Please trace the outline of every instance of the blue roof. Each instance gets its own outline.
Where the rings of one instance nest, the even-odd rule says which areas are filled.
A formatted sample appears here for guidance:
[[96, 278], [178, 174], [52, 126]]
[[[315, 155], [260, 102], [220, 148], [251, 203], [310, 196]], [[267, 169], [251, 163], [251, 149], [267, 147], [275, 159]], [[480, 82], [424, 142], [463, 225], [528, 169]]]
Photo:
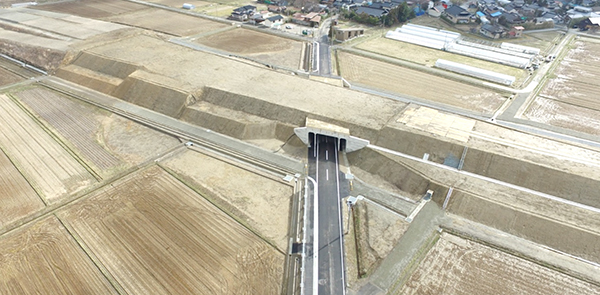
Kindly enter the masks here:
[[480, 11], [479, 11], [478, 10], [476, 14], [478, 15], [476, 16], [482, 17], [486, 15], [482, 12]]
[[492, 17], [497, 17], [501, 15], [503, 13], [499, 11], [491, 14], [489, 15]]

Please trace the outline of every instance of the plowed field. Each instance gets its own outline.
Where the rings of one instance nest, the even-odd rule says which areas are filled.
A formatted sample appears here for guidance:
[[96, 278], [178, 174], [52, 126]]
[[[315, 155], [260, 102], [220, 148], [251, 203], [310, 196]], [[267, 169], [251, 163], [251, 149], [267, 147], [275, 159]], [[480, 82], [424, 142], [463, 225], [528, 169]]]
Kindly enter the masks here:
[[77, 0], [73, 1], [62, 2], [44, 5], [40, 5], [33, 7], [36, 9], [44, 10], [75, 15], [83, 17], [94, 18], [101, 18], [116, 15], [124, 13], [148, 8], [143, 5], [121, 0]]
[[599, 90], [597, 78], [600, 74], [600, 43], [590, 40], [578, 39], [572, 44], [573, 48], [569, 51], [553, 73], [555, 77], [548, 81], [534, 102], [524, 114], [530, 120], [556, 126], [596, 135], [600, 134], [598, 130], [600, 111], [600, 101], [596, 98]]
[[0, 95], [0, 146], [15, 165], [25, 176], [31, 184], [47, 203], [55, 203], [70, 194], [79, 191], [96, 181], [88, 171], [30, 117], [9, 98], [5, 95]]
[[151, 9], [130, 13], [109, 18], [111, 21], [162, 32], [178, 36], [188, 36], [212, 31], [229, 26], [220, 23], [200, 18], [161, 9]]
[[6, 69], [0, 68], [0, 86], [3, 86], [19, 82], [23, 80], [25, 80], [24, 79], [13, 73], [7, 70]]
[[0, 293], [7, 295], [12, 294], [16, 295], [35, 294], [79, 294], [83, 295], [96, 294], [118, 294], [88, 257], [81, 249], [56, 218], [51, 216], [0, 239]]
[[[262, 235], [275, 242], [281, 251], [286, 251], [288, 243], [287, 234], [289, 221], [290, 199], [293, 193], [292, 187], [260, 175], [248, 170], [200, 153], [190, 150], [164, 162], [169, 169], [191, 181], [204, 191], [211, 193], [215, 199], [228, 209], [233, 211], [252, 227], [259, 231]], [[187, 163], [196, 163], [191, 166]]]
[[505, 99], [502, 95], [486, 89], [455, 81], [392, 64], [344, 52], [339, 52], [340, 74], [348, 81], [387, 91], [419, 98], [477, 112], [483, 114], [491, 114], [501, 106]]
[[299, 65], [302, 48], [302, 42], [289, 39], [268, 34], [245, 29], [235, 29], [212, 35], [197, 40], [198, 43], [211, 47], [219, 49], [236, 54], [243, 55], [264, 63], [276, 65], [292, 69], [297, 69]]
[[417, 294], [421, 295], [490, 294], [500, 295], [504, 294], [553, 295], [600, 294], [600, 287], [579, 280], [550, 269], [483, 245], [448, 234], [443, 234], [441, 238], [418, 267], [398, 294], [407, 295]]
[[102, 117], [110, 115], [108, 113], [101, 116], [98, 110], [90, 106], [75, 102], [52, 91], [42, 88], [36, 88], [23, 91], [16, 94], [20, 99], [40, 117], [56, 130], [60, 135], [73, 144], [78, 151], [88, 162], [102, 170], [113, 168], [121, 163], [121, 161], [105, 149], [98, 140], [102, 137], [97, 133], [101, 132], [101, 127]]
[[283, 255], [203, 198], [161, 169], [155, 166], [130, 176], [95, 193], [89, 198], [59, 213], [59, 217], [73, 230], [128, 294], [279, 294], [282, 277]]
[[6, 224], [13, 222], [32, 213], [40, 210], [44, 208], [44, 204], [33, 189], [26, 180], [14, 166], [0, 149], [0, 232]]

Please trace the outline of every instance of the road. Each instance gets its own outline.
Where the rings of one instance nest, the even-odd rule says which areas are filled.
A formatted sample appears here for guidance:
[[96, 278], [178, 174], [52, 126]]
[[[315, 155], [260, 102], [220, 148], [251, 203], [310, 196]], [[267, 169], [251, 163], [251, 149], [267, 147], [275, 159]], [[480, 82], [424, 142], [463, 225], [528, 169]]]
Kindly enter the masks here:
[[[318, 248], [316, 255], [317, 261], [316, 265], [318, 275], [316, 279], [318, 286], [313, 285], [313, 290], [316, 290], [318, 295], [334, 294], [339, 295], [345, 294], [345, 277], [343, 257], [343, 240], [341, 220], [341, 199], [344, 183], [340, 183], [338, 160], [337, 140], [330, 137], [317, 135], [316, 142], [312, 144], [308, 151], [309, 155], [309, 176], [316, 180], [318, 191], [318, 202], [314, 208], [317, 218], [316, 227], [317, 231], [316, 235]], [[314, 291], [311, 293], [316, 295]]]
[[330, 45], [331, 41], [328, 35], [331, 24], [332, 21], [336, 19], [336, 17], [332, 17], [325, 20], [325, 22], [320, 26], [319, 30], [315, 31], [315, 42], [319, 42], [318, 49], [318, 70], [317, 74], [321, 76], [331, 76], [331, 67], [332, 69], [331, 60]]

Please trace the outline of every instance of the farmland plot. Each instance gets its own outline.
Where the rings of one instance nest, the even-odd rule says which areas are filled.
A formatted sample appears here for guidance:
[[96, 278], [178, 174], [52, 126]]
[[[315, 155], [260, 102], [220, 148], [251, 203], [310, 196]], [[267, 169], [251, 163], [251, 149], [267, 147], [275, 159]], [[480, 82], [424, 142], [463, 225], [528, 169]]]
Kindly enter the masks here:
[[600, 113], [600, 103], [597, 98], [597, 94], [600, 89], [597, 84], [597, 78], [600, 73], [600, 59], [598, 55], [600, 51], [600, 43], [581, 40], [577, 40], [573, 42], [573, 47], [567, 54], [553, 73], [554, 77], [548, 81], [536, 99], [524, 114], [530, 120], [587, 133], [598, 135], [598, 129], [593, 127], [600, 123], [597, 119]]
[[13, 73], [5, 69], [0, 67], [0, 86], [3, 86], [8, 85], [22, 81], [24, 79]]
[[32, 225], [11, 233], [0, 238], [0, 292], [5, 295], [48, 294], [79, 294], [83, 295], [96, 294], [118, 294], [115, 290], [81, 249], [60, 223], [54, 216], [50, 216]]
[[15, 165], [25, 176], [31, 184], [47, 203], [52, 204], [58, 202], [68, 195], [81, 190], [96, 181], [92, 175], [74, 158], [30, 117], [9, 98], [5, 95], [0, 95], [0, 146]]
[[428, 100], [474, 111], [483, 114], [491, 114], [501, 106], [505, 99], [501, 94], [482, 88], [444, 78], [376, 60], [343, 52], [338, 53], [340, 65], [341, 75], [348, 81], [372, 87], [383, 90]]
[[416, 294], [425, 295], [432, 295], [443, 294], [447, 295], [462, 294], [507, 294], [553, 295], [600, 294], [600, 287], [579, 280], [559, 272], [477, 243], [444, 233], [438, 242], [430, 251], [403, 287], [399, 294], [408, 295]]
[[113, 168], [122, 163], [118, 158], [105, 149], [103, 145], [97, 140], [102, 138], [98, 134], [101, 130], [101, 123], [103, 117], [100, 111], [90, 106], [75, 102], [54, 92], [48, 90], [44, 88], [35, 88], [20, 92], [16, 94], [20, 99], [40, 117], [76, 148], [83, 157], [90, 163], [101, 170], [105, 170]]
[[0, 149], [0, 206], [1, 210], [0, 219], [0, 231], [6, 225], [30, 214], [38, 211], [44, 208], [44, 204], [27, 181], [13, 165], [3, 152]]
[[213, 31], [222, 28], [229, 27], [221, 23], [208, 20], [199, 17], [195, 17], [161, 9], [151, 9], [130, 13], [109, 18], [108, 20], [115, 22], [122, 23], [179, 36], [188, 36]]
[[189, 150], [164, 162], [165, 166], [195, 183], [203, 190], [211, 193], [220, 201], [224, 202], [224, 206], [234, 211], [239, 211], [239, 216], [252, 227], [256, 229], [263, 235], [274, 241], [281, 251], [286, 251], [288, 242], [287, 235], [290, 203], [292, 194], [292, 187], [277, 181], [265, 177], [248, 170], [191, 150]]
[[118, 183], [106, 187], [84, 200], [59, 213], [59, 217], [77, 235], [128, 294], [279, 294], [282, 277], [283, 255], [200, 196], [158, 167], [154, 166], [123, 179]]
[[36, 9], [50, 11], [75, 15], [83, 17], [94, 18], [101, 18], [128, 12], [131, 11], [135, 11], [148, 8], [146, 6], [127, 1], [117, 0], [77, 0], [75, 1], [70, 1], [66, 2], [62, 1], [55, 3], [44, 5], [40, 5], [33, 7]]

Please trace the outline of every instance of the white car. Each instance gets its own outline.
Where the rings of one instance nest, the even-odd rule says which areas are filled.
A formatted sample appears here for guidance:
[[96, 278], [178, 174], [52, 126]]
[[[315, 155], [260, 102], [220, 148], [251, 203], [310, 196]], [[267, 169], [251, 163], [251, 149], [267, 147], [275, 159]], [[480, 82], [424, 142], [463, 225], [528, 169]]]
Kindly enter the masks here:
[[286, 25], [285, 28], [287, 29], [291, 29], [294, 28], [290, 25]]

